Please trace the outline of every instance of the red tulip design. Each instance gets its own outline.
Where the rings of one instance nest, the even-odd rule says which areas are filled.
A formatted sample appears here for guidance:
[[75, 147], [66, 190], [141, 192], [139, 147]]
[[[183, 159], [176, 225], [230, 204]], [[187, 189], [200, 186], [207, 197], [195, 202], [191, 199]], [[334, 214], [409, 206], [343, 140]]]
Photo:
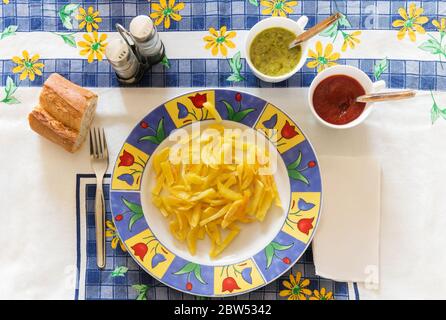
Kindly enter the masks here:
[[308, 163], [308, 167], [311, 168], [315, 167], [316, 166], [316, 162], [314, 161], [309, 161]]
[[140, 127], [144, 129], [147, 129], [149, 126], [147, 122], [145, 121], [141, 121], [140, 123]]
[[196, 95], [192, 97], [193, 96], [189, 97], [189, 98], [195, 107], [200, 109], [203, 108], [203, 105], [206, 101], [207, 103], [207, 94], [204, 94], [202, 95], [198, 93]]
[[222, 283], [222, 290], [223, 292], [227, 291], [231, 293], [235, 290], [240, 288], [237, 283], [235, 279], [232, 277], [228, 277], [224, 279]]
[[312, 218], [306, 218], [300, 219], [297, 223], [297, 227], [301, 232], [306, 234], [307, 235], [308, 235], [310, 230], [313, 229], [313, 225], [314, 217]]
[[187, 282], [186, 285], [186, 290], [191, 291], [193, 287], [192, 283], [191, 282]]
[[281, 131], [281, 133], [282, 137], [286, 139], [290, 139], [298, 135], [298, 131], [297, 133], [295, 126], [291, 125], [286, 119], [286, 122]]
[[292, 263], [291, 262], [290, 258], [286, 257], [285, 257], [282, 259], [283, 263], [288, 264]]
[[120, 161], [118, 167], [124, 166], [128, 167], [133, 165], [134, 163], [134, 156], [125, 150], [124, 150], [123, 154], [119, 157]]
[[242, 95], [240, 93], [236, 93], [235, 98], [235, 99], [237, 102], [241, 102], [242, 98]]
[[133, 250], [135, 255], [139, 257], [143, 262], [144, 258], [148, 251], [148, 248], [146, 244], [144, 243], [137, 243], [131, 247]]
[[122, 214], [118, 214], [115, 218], [115, 221], [122, 221], [123, 219], [123, 215]]

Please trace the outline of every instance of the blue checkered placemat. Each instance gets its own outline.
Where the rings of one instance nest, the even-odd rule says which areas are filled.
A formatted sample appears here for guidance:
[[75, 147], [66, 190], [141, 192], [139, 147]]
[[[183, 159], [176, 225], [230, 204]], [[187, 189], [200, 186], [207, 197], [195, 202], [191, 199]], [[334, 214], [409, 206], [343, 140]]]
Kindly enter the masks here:
[[[98, 270], [96, 264], [94, 203], [96, 184], [87, 184], [82, 188], [81, 179], [92, 179], [94, 175], [77, 175], [77, 214], [80, 215], [82, 205], [85, 209], [86, 215], [85, 230], [80, 230], [80, 223], [78, 223], [78, 266], [81, 265], [81, 257], [86, 256], [85, 269], [79, 268], [84, 274], [80, 279], [84, 278], [84, 283], [78, 283], [75, 298], [79, 299], [79, 290], [85, 290], [85, 300], [108, 299], [136, 299], [140, 293], [140, 289], [144, 288], [146, 298], [151, 300], [156, 299], [171, 300], [204, 299], [186, 294], [170, 288], [159, 282], [142, 270], [128, 253], [121, 250], [119, 244], [115, 250], [111, 246], [112, 238], [107, 238], [106, 247], [106, 266], [104, 270]], [[255, 291], [235, 297], [236, 299], [265, 300], [287, 299], [279, 295], [280, 291], [286, 289], [281, 282], [289, 279], [290, 271], [295, 275], [299, 272], [304, 279], [308, 279], [310, 283], [308, 287], [311, 291], [325, 289], [327, 293], [332, 292], [335, 299], [341, 300], [354, 299], [360, 299], [355, 283], [353, 286], [355, 294], [351, 294], [347, 283], [333, 281], [316, 276], [312, 255], [311, 246], [300, 260], [291, 270], [275, 281]], [[104, 185], [104, 192], [106, 204], [106, 220], [112, 221], [108, 197], [109, 185]], [[128, 269], [122, 276], [113, 276], [114, 271], [119, 270], [119, 266]], [[80, 233], [86, 233], [86, 244], [82, 247], [80, 243]], [[85, 193], [85, 203], [80, 203], [80, 193]]]
[[[287, 80], [279, 83], [268, 83], [259, 79], [252, 73], [243, 59], [241, 75], [245, 77], [246, 81], [235, 83], [228, 82], [227, 78], [231, 75], [231, 71], [227, 60], [215, 59], [176, 59], [171, 61], [171, 67], [167, 70], [161, 65], [157, 65], [145, 74], [138, 87], [259, 87], [263, 88], [298, 87], [309, 87], [316, 74], [315, 70], [304, 66], [302, 70]], [[412, 88], [422, 90], [446, 90], [446, 64], [441, 62], [427, 61], [390, 60], [388, 69], [381, 75], [381, 79], [386, 81], [389, 88]], [[44, 59], [45, 67], [42, 77], [38, 77], [32, 83], [28, 80], [22, 81], [21, 86], [41, 86], [51, 73], [57, 72], [79, 85], [89, 87], [118, 87], [119, 83], [108, 62], [104, 61], [90, 64], [85, 60], [80, 59], [66, 60]], [[373, 80], [374, 77], [374, 67], [378, 60], [372, 59], [340, 59], [339, 63], [358, 67], [368, 74]], [[15, 66], [11, 60], [0, 61], [0, 70], [10, 70]], [[6, 83], [6, 73], [0, 80], [0, 86]]]

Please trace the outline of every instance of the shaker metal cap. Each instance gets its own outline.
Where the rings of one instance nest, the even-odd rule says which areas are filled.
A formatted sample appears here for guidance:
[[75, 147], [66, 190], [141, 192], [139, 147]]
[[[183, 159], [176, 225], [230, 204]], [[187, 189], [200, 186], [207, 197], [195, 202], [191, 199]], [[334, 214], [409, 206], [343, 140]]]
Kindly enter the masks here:
[[139, 15], [132, 19], [129, 29], [130, 29], [130, 32], [135, 39], [139, 41], [143, 41], [145, 40], [150, 36], [154, 29], [153, 20], [152, 22], [151, 18], [146, 15]]
[[107, 45], [105, 54], [108, 60], [116, 65], [125, 65], [129, 59], [129, 52], [130, 50], [124, 40], [120, 39], [115, 39], [112, 41], [108, 43], [110, 44]]

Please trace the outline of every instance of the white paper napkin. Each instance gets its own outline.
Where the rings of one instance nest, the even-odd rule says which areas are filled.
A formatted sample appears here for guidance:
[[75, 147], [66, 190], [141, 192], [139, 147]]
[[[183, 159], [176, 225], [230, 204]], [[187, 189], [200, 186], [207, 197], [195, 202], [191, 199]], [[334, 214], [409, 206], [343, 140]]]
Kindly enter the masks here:
[[316, 274], [320, 276], [338, 281], [351, 282], [364, 282], [369, 289], [378, 288], [379, 280], [380, 203], [380, 194], [381, 168], [378, 160], [366, 157], [321, 157], [320, 162], [323, 178], [323, 213], [313, 243], [313, 251]]

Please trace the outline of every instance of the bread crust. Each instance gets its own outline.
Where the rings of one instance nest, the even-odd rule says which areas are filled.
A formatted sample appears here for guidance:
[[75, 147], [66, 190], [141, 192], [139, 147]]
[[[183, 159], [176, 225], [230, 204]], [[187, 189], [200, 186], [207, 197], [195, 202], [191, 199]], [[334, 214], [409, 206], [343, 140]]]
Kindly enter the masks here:
[[60, 145], [69, 152], [74, 152], [80, 147], [86, 136], [94, 116], [97, 100], [97, 95], [92, 92], [73, 83], [58, 74], [52, 74], [45, 83], [42, 89], [39, 100], [40, 104], [29, 114], [28, 119], [31, 129], [53, 142]]
[[29, 124], [32, 130], [53, 142], [60, 145], [65, 149], [70, 152], [75, 152], [80, 144], [77, 143], [78, 136], [78, 132], [66, 126], [59, 121], [53, 118], [46, 110], [39, 106], [38, 106], [29, 114], [28, 118]]
[[44, 84], [39, 100], [40, 106], [46, 110], [50, 114], [65, 125], [78, 131], [80, 131], [82, 124], [84, 114], [92, 105], [96, 105], [97, 99], [97, 95], [90, 91], [75, 84], [56, 73], [53, 73]]

